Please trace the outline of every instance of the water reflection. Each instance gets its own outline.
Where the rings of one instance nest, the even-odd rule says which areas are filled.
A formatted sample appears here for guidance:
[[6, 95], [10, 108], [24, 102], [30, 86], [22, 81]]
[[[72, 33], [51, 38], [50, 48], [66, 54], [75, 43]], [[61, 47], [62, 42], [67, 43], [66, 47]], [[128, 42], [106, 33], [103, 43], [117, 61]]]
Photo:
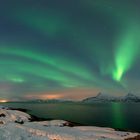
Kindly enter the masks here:
[[112, 111], [112, 123], [113, 127], [118, 128], [124, 128], [125, 126], [125, 117], [123, 107], [124, 106], [120, 103], [111, 103]]
[[30, 109], [29, 113], [30, 113], [39, 117], [46, 118], [46, 119], [50, 118], [55, 119], [61, 119], [70, 121], [82, 124], [83, 125], [91, 125], [96, 126], [111, 127], [116, 128], [124, 130], [131, 130], [135, 131], [140, 132], [140, 125], [138, 124], [140, 121], [140, 110], [139, 112], [140, 103], [103, 103], [85, 104], [73, 103], [69, 104], [63, 103], [51, 103], [53, 104], [41, 103], [4, 103], [1, 105], [5, 105], [11, 107], [17, 108], [21, 108]]

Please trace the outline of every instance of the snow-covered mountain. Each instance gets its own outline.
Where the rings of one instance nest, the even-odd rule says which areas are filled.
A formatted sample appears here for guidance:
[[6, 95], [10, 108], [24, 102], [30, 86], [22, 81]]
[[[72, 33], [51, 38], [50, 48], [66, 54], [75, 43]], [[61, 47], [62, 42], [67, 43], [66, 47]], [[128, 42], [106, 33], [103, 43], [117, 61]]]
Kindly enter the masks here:
[[106, 94], [100, 93], [98, 94], [96, 95], [98, 96], [93, 97], [89, 97], [83, 100], [82, 102], [90, 103], [95, 102], [104, 102], [115, 101], [116, 99], [116, 97]]
[[94, 97], [90, 97], [83, 100], [81, 101], [85, 103], [100, 102], [140, 102], [140, 97], [135, 95], [131, 93], [129, 93], [126, 95], [121, 97], [117, 97], [106, 94], [100, 93], [98, 95]]
[[[100, 102], [140, 102], [140, 96], [138, 96], [132, 93], [128, 93], [127, 95], [118, 97], [116, 96], [112, 96], [108, 94], [102, 93], [101, 92], [96, 95], [98, 96], [90, 97], [86, 98], [81, 101], [80, 101], [81, 104], [81, 102], [85, 103]], [[79, 103], [79, 102], [79, 101], [72, 100], [68, 99], [52, 99], [44, 100], [40, 99], [36, 99], [34, 100], [18, 101], [19, 102], [23, 102], [27, 103], [25, 102], [34, 103]]]
[[140, 97], [135, 95], [131, 93], [126, 94], [128, 95], [122, 97], [121, 100], [123, 102], [140, 102]]

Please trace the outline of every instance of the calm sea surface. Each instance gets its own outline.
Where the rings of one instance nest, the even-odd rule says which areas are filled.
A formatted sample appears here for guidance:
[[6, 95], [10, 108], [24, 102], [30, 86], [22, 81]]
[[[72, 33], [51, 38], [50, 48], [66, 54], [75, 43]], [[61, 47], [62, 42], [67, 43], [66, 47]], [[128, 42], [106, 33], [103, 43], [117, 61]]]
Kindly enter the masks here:
[[43, 118], [50, 119], [58, 119], [67, 120], [73, 122], [79, 123], [83, 125], [103, 126], [107, 127], [111, 127], [119, 129], [134, 131], [140, 132], [140, 103], [98, 103], [92, 104], [66, 103], [17, 103], [4, 103], [0, 105], [2, 105], [10, 107], [29, 109], [28, 113]]

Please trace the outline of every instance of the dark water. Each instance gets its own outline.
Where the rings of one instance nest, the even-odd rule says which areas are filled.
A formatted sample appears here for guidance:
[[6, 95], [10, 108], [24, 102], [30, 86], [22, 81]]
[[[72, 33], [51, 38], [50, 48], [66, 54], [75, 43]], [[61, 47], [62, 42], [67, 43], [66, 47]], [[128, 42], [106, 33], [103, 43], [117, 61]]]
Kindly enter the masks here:
[[30, 110], [28, 113], [44, 118], [48, 119], [52, 118], [53, 119], [60, 119], [67, 120], [73, 122], [79, 123], [83, 125], [87, 125], [102, 126], [115, 128], [124, 130], [135, 131], [140, 132], [140, 103], [105, 103], [85, 104], [81, 104], [75, 103], [76, 104], [67, 103], [55, 103], [51, 104], [45, 103], [5, 103], [1, 105], [11, 107], [28, 109]]

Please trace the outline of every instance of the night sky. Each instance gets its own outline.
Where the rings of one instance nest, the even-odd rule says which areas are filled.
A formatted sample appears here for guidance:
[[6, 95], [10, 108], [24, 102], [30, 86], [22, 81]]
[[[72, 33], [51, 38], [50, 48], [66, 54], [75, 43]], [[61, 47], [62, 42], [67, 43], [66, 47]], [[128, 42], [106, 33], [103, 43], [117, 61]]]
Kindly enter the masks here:
[[0, 3], [0, 99], [16, 100], [41, 98], [42, 99], [52, 99], [56, 98], [69, 99], [81, 99], [90, 96], [94, 96], [99, 92], [107, 93], [113, 95], [124, 95], [131, 91], [140, 96], [140, 24], [140, 0], [1, 0]]

